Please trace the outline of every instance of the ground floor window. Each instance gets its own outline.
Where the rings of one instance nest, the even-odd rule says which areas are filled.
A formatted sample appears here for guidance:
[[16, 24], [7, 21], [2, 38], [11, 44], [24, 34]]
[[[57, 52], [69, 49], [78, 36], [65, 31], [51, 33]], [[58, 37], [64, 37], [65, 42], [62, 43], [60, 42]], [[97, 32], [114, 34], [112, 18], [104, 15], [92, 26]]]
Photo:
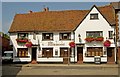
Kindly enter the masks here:
[[[69, 48], [60, 48], [60, 57], [68, 57], [68, 54]], [[71, 55], [71, 48], [70, 51], [69, 55]]]
[[87, 51], [86, 56], [103, 56], [103, 47], [87, 47]]
[[53, 57], [53, 48], [42, 48], [42, 57]]
[[18, 48], [17, 58], [18, 57], [28, 57], [28, 48]]

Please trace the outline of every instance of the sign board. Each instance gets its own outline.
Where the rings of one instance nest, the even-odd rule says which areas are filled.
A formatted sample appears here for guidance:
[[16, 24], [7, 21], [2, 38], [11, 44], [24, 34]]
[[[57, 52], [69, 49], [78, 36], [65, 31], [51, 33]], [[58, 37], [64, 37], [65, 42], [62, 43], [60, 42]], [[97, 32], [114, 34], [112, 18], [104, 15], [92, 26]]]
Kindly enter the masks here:
[[62, 43], [58, 43], [48, 42], [48, 46], [64, 46], [66, 44]]

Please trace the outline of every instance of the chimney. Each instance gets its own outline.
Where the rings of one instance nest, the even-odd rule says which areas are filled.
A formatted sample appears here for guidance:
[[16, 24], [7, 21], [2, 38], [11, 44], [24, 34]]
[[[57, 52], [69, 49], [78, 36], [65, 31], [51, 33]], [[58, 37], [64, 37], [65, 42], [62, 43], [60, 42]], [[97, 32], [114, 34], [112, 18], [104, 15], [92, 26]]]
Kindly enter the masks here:
[[49, 8], [47, 7], [42, 10], [47, 12], [48, 10], [49, 12]]
[[29, 13], [32, 13], [34, 11], [30, 10]]

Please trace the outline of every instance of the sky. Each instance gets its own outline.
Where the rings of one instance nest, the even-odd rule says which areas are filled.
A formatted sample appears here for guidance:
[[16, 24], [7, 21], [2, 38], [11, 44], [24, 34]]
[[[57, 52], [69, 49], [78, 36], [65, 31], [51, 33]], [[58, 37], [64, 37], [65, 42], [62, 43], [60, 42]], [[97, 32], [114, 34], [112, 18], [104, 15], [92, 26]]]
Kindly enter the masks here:
[[[2, 31], [2, 14], [0, 14], [0, 31]], [[0, 13], [2, 13], [2, 2], [0, 0]]]
[[120, 1], [118, 0], [0, 0], [3, 2], [28, 2], [26, 1], [33, 2], [111, 2]]
[[[51, 11], [56, 10], [83, 10], [90, 9], [94, 4], [98, 6], [101, 6], [109, 4], [111, 2], [2, 2], [2, 32], [7, 33], [8, 35], [8, 31], [10, 27], [12, 22], [15, 15], [15, 14], [19, 14], [28, 13], [29, 10], [33, 10], [31, 11], [36, 12], [42, 11], [44, 7], [49, 7], [50, 12]], [[1, 2], [0, 5], [1, 7]], [[0, 28], [1, 30], [1, 26]]]

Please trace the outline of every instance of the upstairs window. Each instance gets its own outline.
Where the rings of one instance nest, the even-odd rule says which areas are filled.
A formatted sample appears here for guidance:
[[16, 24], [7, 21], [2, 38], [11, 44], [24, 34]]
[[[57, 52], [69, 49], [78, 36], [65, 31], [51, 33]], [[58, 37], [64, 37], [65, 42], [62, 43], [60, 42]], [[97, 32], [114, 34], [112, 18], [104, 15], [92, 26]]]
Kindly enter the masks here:
[[90, 20], [93, 20], [98, 19], [98, 13], [94, 13], [96, 14], [90, 14]]
[[102, 31], [87, 31], [86, 33], [86, 37], [90, 37], [88, 36], [92, 37], [96, 37], [103, 36], [103, 35]]
[[60, 33], [60, 40], [70, 40], [71, 38], [71, 33]]
[[18, 33], [18, 38], [21, 39], [28, 39], [28, 33]]
[[112, 39], [113, 37], [113, 31], [108, 31], [109, 35], [109, 39]]
[[42, 39], [45, 40], [53, 40], [53, 33], [43, 33], [42, 35]]

